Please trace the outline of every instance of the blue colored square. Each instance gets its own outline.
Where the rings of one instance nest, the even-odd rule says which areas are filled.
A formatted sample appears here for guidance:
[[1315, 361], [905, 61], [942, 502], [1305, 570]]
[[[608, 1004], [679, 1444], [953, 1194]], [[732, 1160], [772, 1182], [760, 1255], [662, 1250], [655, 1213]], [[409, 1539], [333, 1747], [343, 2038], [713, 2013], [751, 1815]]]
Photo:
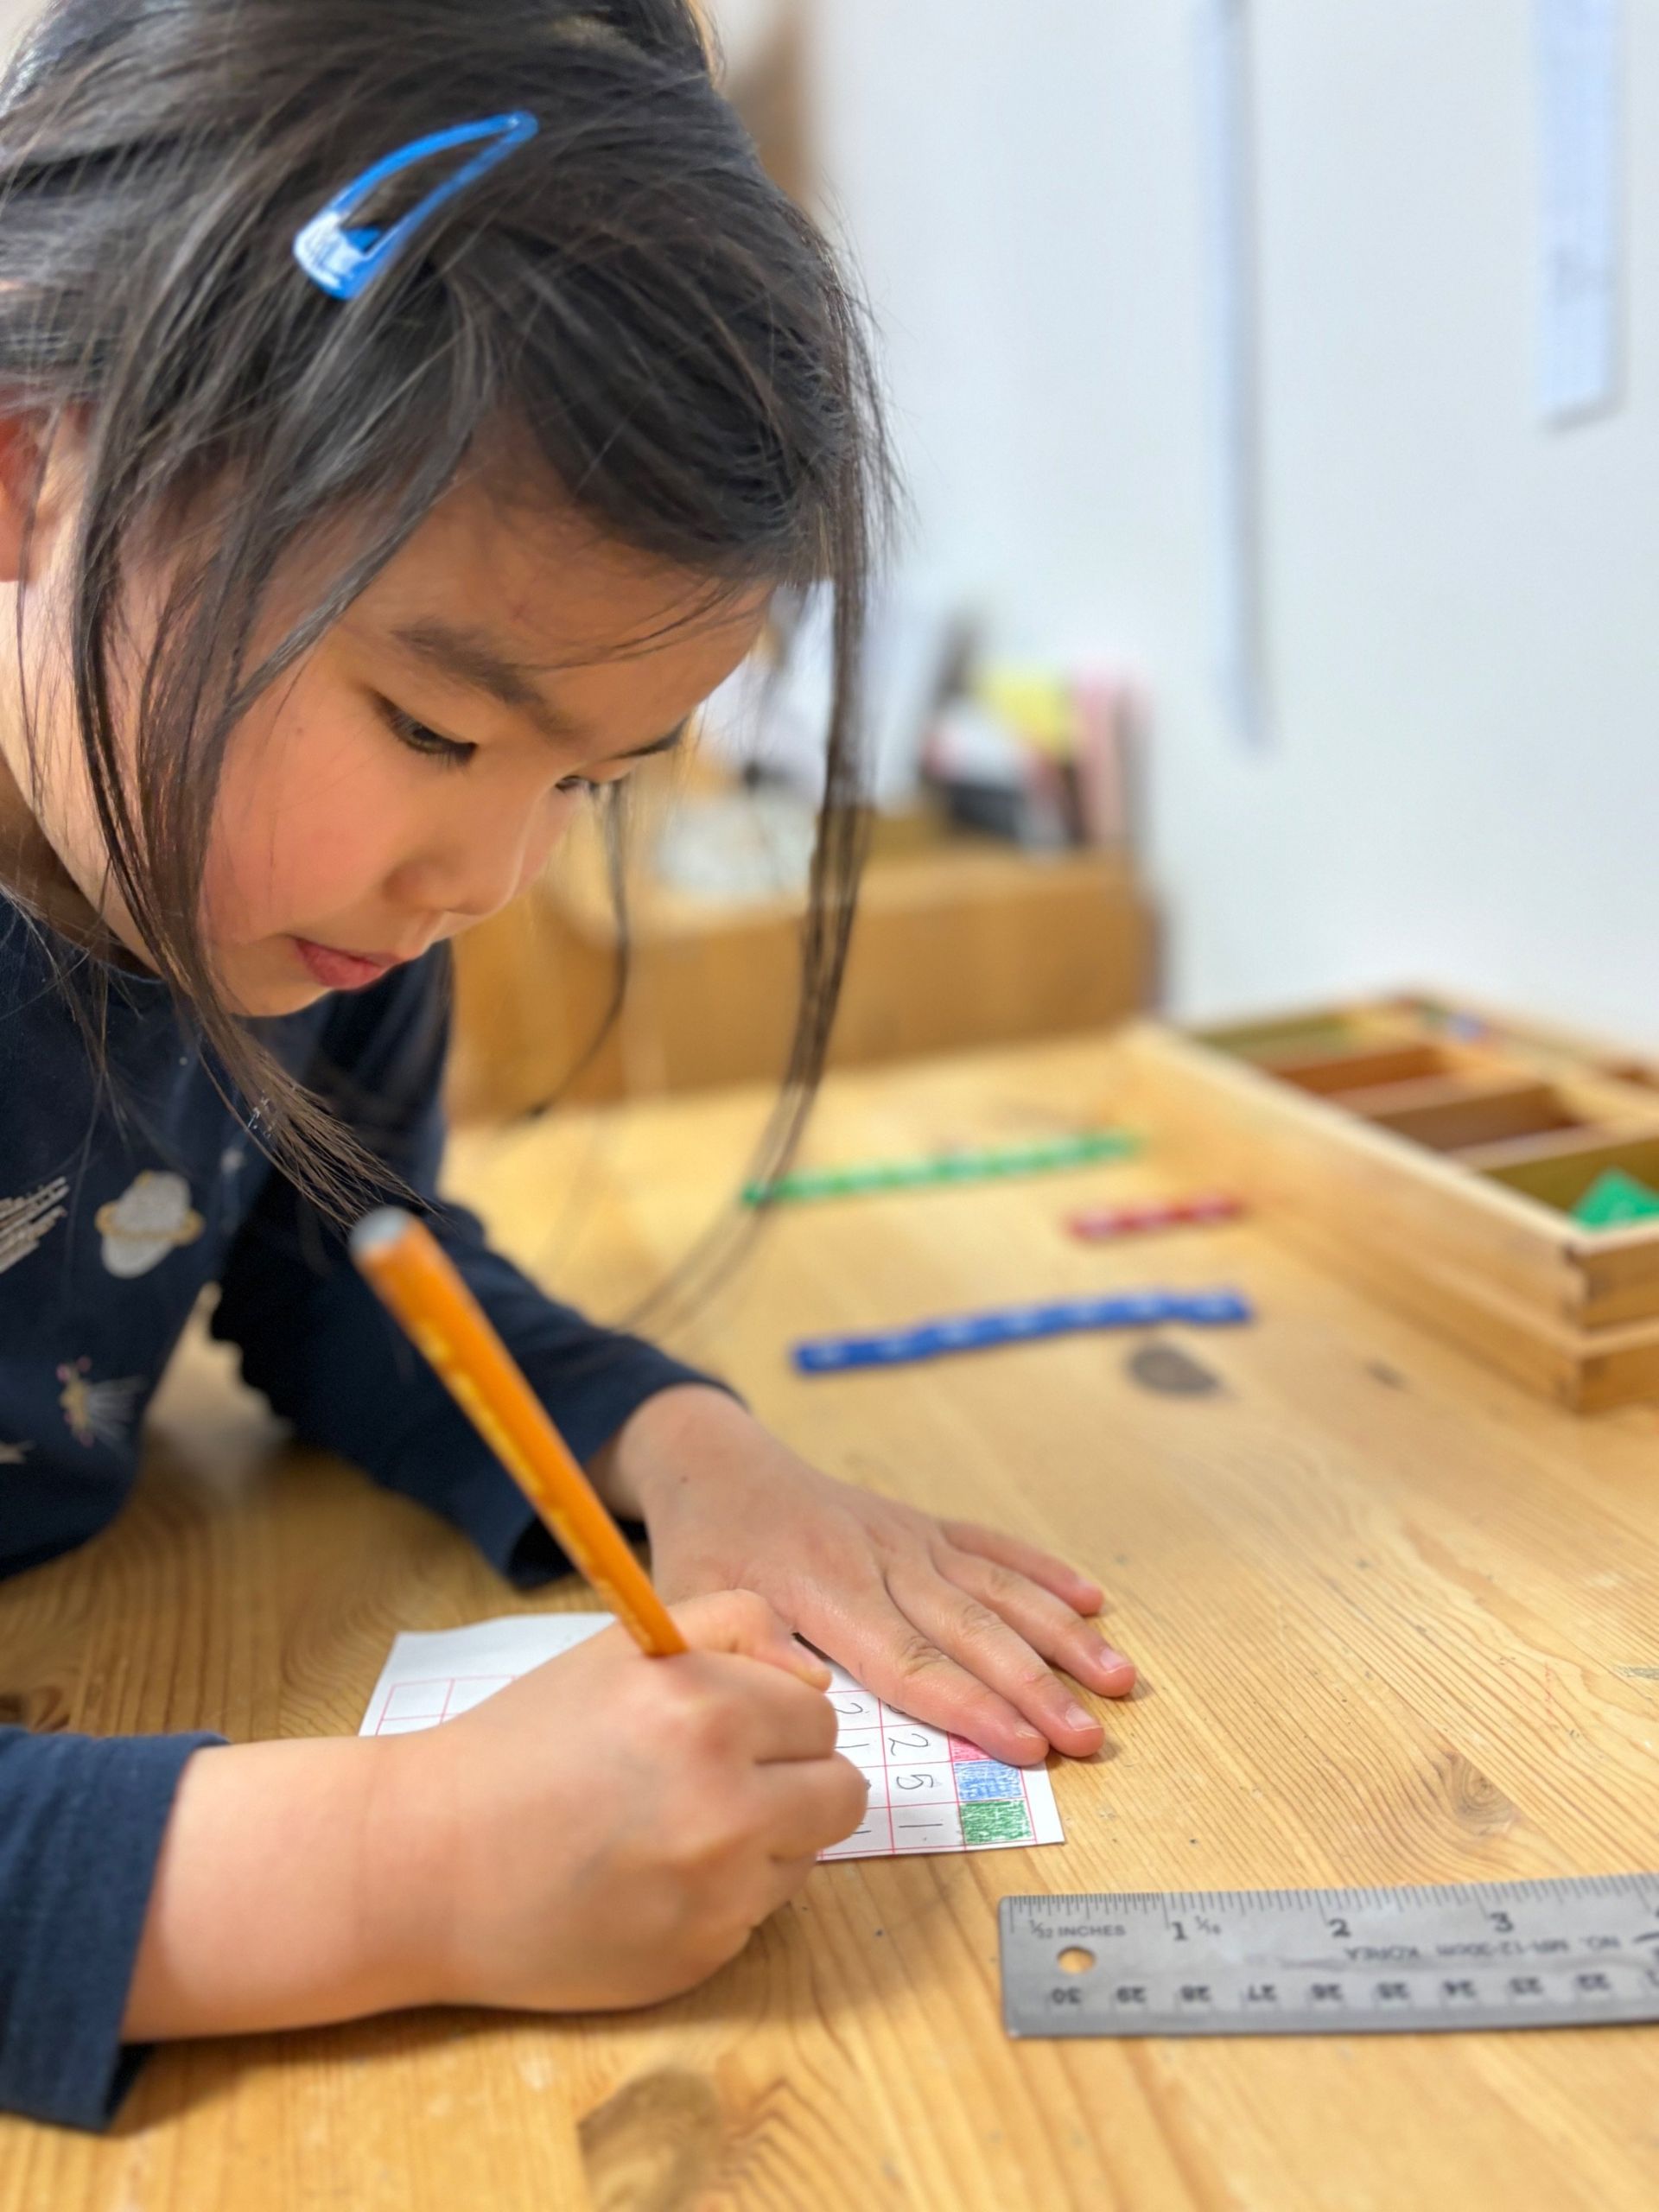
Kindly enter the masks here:
[[957, 1763], [955, 1774], [958, 1802], [969, 1802], [1022, 1799], [1023, 1791], [1018, 1771], [1001, 1762], [989, 1761]]

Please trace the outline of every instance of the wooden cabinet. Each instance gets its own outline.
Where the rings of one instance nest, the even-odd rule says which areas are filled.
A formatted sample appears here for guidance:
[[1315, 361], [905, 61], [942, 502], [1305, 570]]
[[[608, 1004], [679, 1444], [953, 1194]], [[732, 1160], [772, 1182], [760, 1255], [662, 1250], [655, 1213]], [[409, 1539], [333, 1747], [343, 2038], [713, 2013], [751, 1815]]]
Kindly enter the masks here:
[[[727, 906], [642, 881], [631, 893], [631, 976], [620, 1016], [595, 1046], [615, 985], [618, 935], [597, 839], [585, 836], [563, 850], [547, 883], [457, 944], [457, 1026], [449, 1103], [457, 1121], [524, 1113], [555, 1096], [603, 1101], [775, 1077], [784, 1067], [798, 1000], [799, 906], [796, 901]], [[1035, 856], [995, 844], [963, 842], [872, 859], [866, 874], [832, 1058], [843, 1067], [1102, 1027], [1145, 1006], [1150, 993], [1153, 932], [1147, 903], [1127, 860], [1089, 852]]]

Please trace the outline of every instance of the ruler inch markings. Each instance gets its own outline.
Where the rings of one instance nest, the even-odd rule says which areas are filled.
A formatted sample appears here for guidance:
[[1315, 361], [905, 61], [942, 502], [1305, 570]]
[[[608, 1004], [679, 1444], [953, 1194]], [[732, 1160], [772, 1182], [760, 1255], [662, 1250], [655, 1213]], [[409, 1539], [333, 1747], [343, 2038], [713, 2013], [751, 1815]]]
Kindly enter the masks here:
[[1294, 1890], [1108, 1892], [1004, 1897], [999, 1914], [1004, 2022], [1012, 2037], [1129, 2037], [1429, 2032], [1659, 2022], [1659, 1872], [1535, 1880]]

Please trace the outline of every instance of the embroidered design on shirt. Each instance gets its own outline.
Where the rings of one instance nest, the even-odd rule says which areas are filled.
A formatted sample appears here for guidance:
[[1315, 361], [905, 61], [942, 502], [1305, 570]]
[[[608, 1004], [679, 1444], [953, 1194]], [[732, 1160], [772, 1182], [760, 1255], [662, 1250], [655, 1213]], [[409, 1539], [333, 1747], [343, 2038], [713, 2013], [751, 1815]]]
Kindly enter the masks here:
[[32, 1443], [10, 1443], [0, 1441], [0, 1466], [21, 1466], [33, 1447]]
[[149, 1171], [141, 1173], [119, 1199], [99, 1207], [94, 1220], [103, 1239], [103, 1261], [107, 1270], [118, 1277], [130, 1278], [143, 1274], [159, 1264], [171, 1251], [197, 1240], [204, 1228], [203, 1217], [191, 1207], [189, 1186], [183, 1178], [172, 1173]]
[[65, 1217], [66, 1209], [62, 1203], [68, 1192], [67, 1179], [60, 1178], [21, 1198], [0, 1199], [0, 1274], [30, 1255], [50, 1230]]
[[63, 1386], [59, 1397], [68, 1427], [78, 1442], [88, 1449], [97, 1442], [118, 1448], [124, 1442], [133, 1415], [135, 1402], [143, 1388], [143, 1377], [97, 1381], [91, 1380], [91, 1359], [85, 1355], [73, 1363], [60, 1364], [56, 1372]]

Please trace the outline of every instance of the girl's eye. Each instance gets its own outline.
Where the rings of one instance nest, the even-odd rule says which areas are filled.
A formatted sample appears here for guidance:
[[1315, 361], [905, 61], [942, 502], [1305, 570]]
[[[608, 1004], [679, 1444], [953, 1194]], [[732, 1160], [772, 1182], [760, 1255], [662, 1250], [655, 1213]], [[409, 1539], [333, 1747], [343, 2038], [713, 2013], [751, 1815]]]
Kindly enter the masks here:
[[477, 751], [476, 746], [442, 736], [388, 702], [382, 702], [381, 709], [385, 719], [398, 741], [413, 752], [450, 766], [462, 767]]
[[556, 787], [560, 793], [591, 795], [604, 787], [595, 780], [579, 775], [572, 775], [560, 779]]

